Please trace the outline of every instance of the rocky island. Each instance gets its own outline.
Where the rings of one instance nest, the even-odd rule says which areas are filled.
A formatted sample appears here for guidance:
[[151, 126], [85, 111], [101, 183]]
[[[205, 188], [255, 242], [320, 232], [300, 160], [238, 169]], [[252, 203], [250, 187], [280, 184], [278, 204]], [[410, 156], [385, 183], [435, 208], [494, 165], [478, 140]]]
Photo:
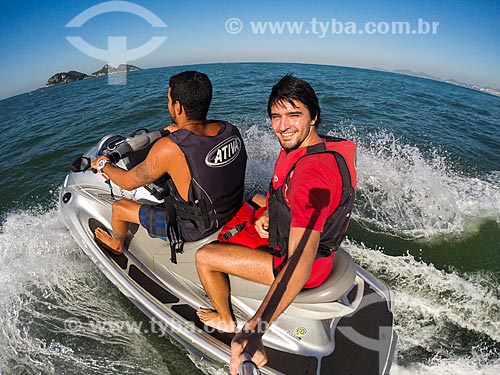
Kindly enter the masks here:
[[89, 75], [76, 71], [63, 72], [57, 73], [50, 77], [47, 83], [44, 87], [48, 87], [52, 86], [91, 78], [104, 76], [110, 74], [140, 70], [142, 69], [133, 65], [125, 64], [121, 64], [116, 68], [113, 67], [106, 64], [99, 70]]

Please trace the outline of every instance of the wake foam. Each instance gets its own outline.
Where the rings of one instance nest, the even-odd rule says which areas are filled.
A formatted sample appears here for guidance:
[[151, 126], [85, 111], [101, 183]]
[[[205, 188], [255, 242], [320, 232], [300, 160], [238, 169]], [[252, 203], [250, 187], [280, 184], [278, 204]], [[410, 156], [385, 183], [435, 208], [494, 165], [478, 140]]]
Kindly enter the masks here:
[[[166, 363], [186, 356], [176, 348], [165, 346], [165, 338], [158, 340], [156, 335], [149, 335], [138, 329], [131, 329], [130, 323], [143, 322], [146, 328], [150, 322], [103, 276], [72, 239], [55, 210], [45, 212], [34, 210], [11, 213], [7, 215], [0, 231], [0, 327], [0, 373], [60, 373], [64, 372], [92, 374], [113, 373], [169, 374]], [[169, 352], [174, 355], [169, 359], [163, 356]]]
[[356, 262], [390, 284], [393, 297], [393, 311], [399, 339], [398, 344], [398, 361], [402, 363], [395, 367], [394, 374], [438, 374], [442, 375], [479, 374], [497, 374], [500, 367], [500, 294], [496, 283], [482, 275], [460, 276], [454, 273], [446, 273], [422, 262], [418, 262], [410, 255], [394, 257], [367, 248], [362, 244], [346, 241], [344, 247], [354, 258]]
[[429, 361], [429, 364], [418, 364], [407, 367], [401, 366], [394, 364], [391, 373], [393, 375], [496, 375], [500, 373], [500, 360], [491, 360], [485, 361], [480, 350], [476, 353], [466, 358], [444, 358], [436, 357]]
[[248, 156], [245, 189], [248, 195], [252, 196], [257, 193], [264, 194], [267, 192], [272, 176], [274, 165], [278, 156], [281, 147], [276, 137], [270, 128], [270, 122], [267, 120], [269, 127], [267, 128], [254, 124], [250, 125], [246, 131], [241, 135], [243, 136]]
[[346, 132], [354, 134], [350, 138], [356, 140], [358, 147], [357, 161], [358, 185], [354, 216], [358, 221], [367, 223], [372, 228], [411, 238], [430, 237], [439, 233], [460, 232], [464, 230], [479, 218], [492, 218], [500, 223], [500, 171], [495, 171], [481, 178], [467, 176], [454, 170], [452, 158], [434, 149], [425, 155], [418, 147], [407, 144], [390, 133], [382, 131], [370, 134], [362, 139], [355, 135], [356, 131], [351, 129]]
[[[445, 154], [437, 149], [433, 149], [424, 154], [417, 146], [409, 145], [389, 132], [382, 131], [360, 136], [354, 126], [345, 126], [341, 123], [343, 130], [341, 136], [355, 141], [358, 147], [357, 158], [358, 187], [353, 217], [362, 225], [367, 226], [372, 230], [387, 232], [407, 238], [433, 237], [439, 234], [458, 233], [472, 229], [481, 220], [492, 219], [500, 223], [500, 171], [494, 171], [485, 176], [477, 177], [468, 176], [458, 171], [451, 156]], [[243, 135], [249, 158], [247, 170], [246, 187], [251, 194], [267, 191], [268, 186], [280, 146], [271, 128], [269, 120], [264, 119], [261, 121], [245, 122], [246, 130]], [[330, 135], [339, 135], [329, 131]]]
[[[428, 336], [422, 333], [423, 322], [419, 319], [432, 320], [436, 325], [443, 324], [450, 324], [485, 335], [500, 344], [500, 293], [495, 282], [482, 275], [459, 275], [455, 273], [447, 273], [423, 262], [415, 260], [412, 255], [398, 256], [389, 256], [377, 251], [368, 249], [364, 245], [346, 241], [345, 247], [358, 263], [389, 283], [396, 300], [396, 315], [403, 321], [408, 320], [406, 328], [410, 330], [411, 335], [402, 335], [410, 337], [415, 333], [420, 332], [419, 342], [426, 338], [433, 341], [433, 331]], [[404, 339], [399, 344], [404, 350], [405, 344]]]

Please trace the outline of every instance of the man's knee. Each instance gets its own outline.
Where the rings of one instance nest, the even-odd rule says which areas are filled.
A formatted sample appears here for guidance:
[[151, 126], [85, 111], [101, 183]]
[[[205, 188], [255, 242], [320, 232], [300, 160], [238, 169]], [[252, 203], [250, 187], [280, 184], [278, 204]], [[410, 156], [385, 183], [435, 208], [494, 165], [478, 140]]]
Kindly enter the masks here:
[[129, 221], [135, 216], [135, 212], [140, 206], [138, 203], [131, 201], [123, 199], [124, 200], [118, 200], [113, 202], [112, 207], [112, 214], [117, 218], [122, 220]]
[[210, 257], [214, 255], [212, 251], [217, 245], [215, 244], [208, 244], [200, 248], [196, 253], [196, 264], [200, 266], [205, 265], [210, 261]]
[[118, 213], [116, 214], [123, 212], [123, 211], [125, 207], [125, 201], [123, 200], [117, 200], [112, 203], [112, 209], [113, 213]]

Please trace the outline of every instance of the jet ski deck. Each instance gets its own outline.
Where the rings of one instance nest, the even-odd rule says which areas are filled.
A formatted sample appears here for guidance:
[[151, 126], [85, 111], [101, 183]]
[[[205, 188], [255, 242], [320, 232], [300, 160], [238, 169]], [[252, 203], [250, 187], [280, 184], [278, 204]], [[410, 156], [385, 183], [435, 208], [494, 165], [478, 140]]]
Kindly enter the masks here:
[[[183, 253], [177, 255], [177, 265], [171, 262], [168, 242], [152, 238], [140, 226], [132, 226], [122, 255], [116, 255], [102, 247], [94, 238], [95, 227], [110, 228], [111, 205], [115, 198], [127, 198], [153, 204], [158, 202], [144, 187], [130, 193], [113, 186], [114, 199], [101, 177], [88, 171], [72, 172], [67, 176], [61, 192], [60, 209], [64, 221], [74, 239], [113, 284], [128, 298], [165, 331], [206, 364], [208, 368], [218, 369], [229, 362], [232, 334], [223, 333], [204, 326], [196, 315], [196, 308], [211, 306], [197, 275], [195, 261], [196, 250], [205, 244], [216, 240], [217, 234], [196, 242], [185, 244]], [[260, 370], [264, 374], [389, 374], [397, 338], [393, 328], [390, 293], [385, 284], [355, 264], [347, 252], [341, 249], [335, 255], [334, 268], [328, 280], [318, 288], [302, 291], [290, 306], [267, 331], [263, 338], [269, 363]], [[255, 312], [267, 292], [269, 287], [230, 276], [233, 309], [239, 328]], [[102, 147], [102, 140], [99, 146], [86, 153], [89, 157]]]

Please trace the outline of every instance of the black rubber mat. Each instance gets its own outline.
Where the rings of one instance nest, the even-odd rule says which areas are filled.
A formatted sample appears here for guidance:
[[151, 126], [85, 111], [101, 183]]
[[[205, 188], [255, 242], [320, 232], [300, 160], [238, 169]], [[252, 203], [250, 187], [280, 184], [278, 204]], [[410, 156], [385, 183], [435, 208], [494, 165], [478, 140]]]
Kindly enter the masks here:
[[132, 264], [129, 269], [129, 276], [140, 285], [153, 296], [161, 302], [167, 304], [175, 303], [179, 302], [179, 299], [167, 290], [144, 274], [139, 268]]
[[[381, 374], [389, 351], [391, 337], [384, 336], [384, 331], [379, 330], [383, 327], [392, 327], [393, 321], [393, 317], [387, 306], [387, 302], [369, 288], [368, 284], [365, 284], [364, 296], [364, 300], [370, 300], [369, 304], [363, 305], [351, 316], [342, 317], [335, 333], [335, 351], [329, 356], [322, 359], [321, 375], [377, 375]], [[358, 333], [367, 339], [368, 346], [358, 342], [358, 338], [351, 339], [342, 333], [342, 327], [351, 327]], [[379, 364], [379, 358], [384, 362]]]

